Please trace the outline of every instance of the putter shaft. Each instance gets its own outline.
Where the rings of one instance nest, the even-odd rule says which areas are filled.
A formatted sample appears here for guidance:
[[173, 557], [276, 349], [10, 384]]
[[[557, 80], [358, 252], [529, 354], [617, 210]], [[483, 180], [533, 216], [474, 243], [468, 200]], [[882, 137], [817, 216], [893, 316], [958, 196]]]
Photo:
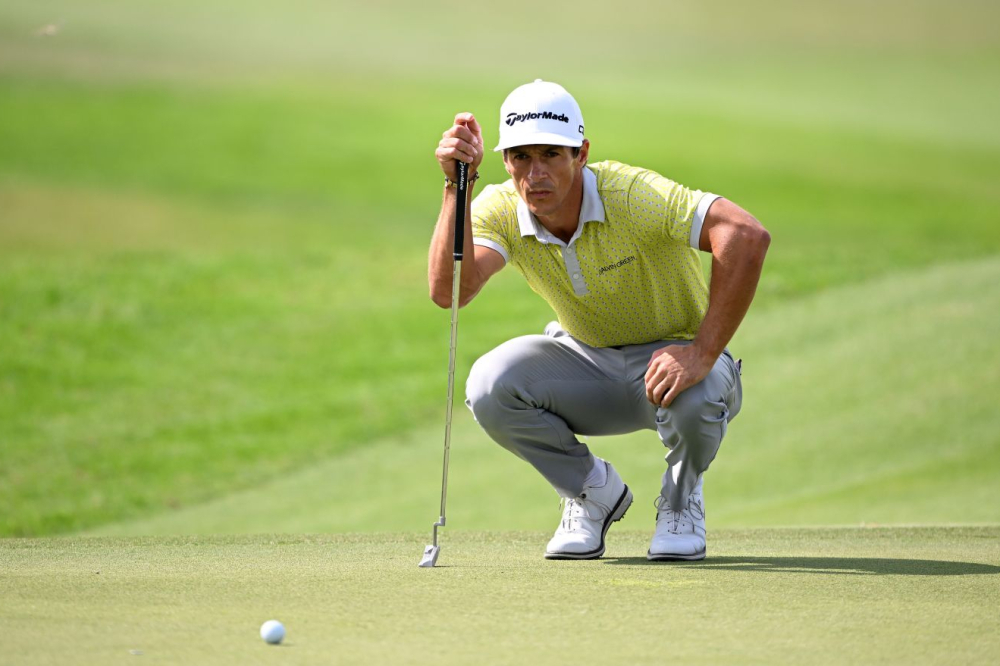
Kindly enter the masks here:
[[456, 259], [454, 263], [453, 292], [451, 311], [451, 329], [449, 359], [449, 367], [446, 410], [441, 499], [439, 520], [434, 524], [433, 535], [433, 546], [437, 546], [438, 527], [443, 527], [446, 523], [446, 509], [451, 432], [453, 409], [455, 371], [457, 347], [457, 331], [461, 267], [462, 259]]
[[440, 513], [438, 521], [433, 525], [432, 545], [428, 546], [419, 566], [426, 567], [434, 567], [439, 553], [438, 538], [438, 528], [446, 525], [446, 507], [452, 418], [453, 412], [454, 386], [457, 344], [457, 329], [461, 279], [461, 266], [463, 258], [468, 176], [468, 164], [458, 162], [458, 183], [456, 201], [454, 237], [452, 297], [451, 302], [451, 322], [445, 432], [443, 462]]

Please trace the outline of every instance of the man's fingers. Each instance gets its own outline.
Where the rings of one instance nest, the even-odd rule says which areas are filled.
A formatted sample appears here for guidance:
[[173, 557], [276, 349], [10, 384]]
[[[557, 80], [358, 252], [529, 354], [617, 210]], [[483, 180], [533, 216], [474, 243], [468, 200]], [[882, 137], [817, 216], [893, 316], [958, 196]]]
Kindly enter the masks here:
[[669, 387], [669, 375], [665, 372], [658, 369], [647, 372], [646, 378], [647, 398], [652, 404], [658, 404], [660, 400]]
[[475, 120], [468, 125], [468, 129], [473, 133], [475, 140], [475, 144], [480, 147], [484, 146], [483, 145], [483, 140], [481, 127], [479, 125]]
[[670, 387], [670, 390], [666, 392], [662, 399], [659, 403], [661, 407], [665, 408], [669, 406], [674, 400], [680, 392], [678, 389], [679, 385], [680, 384], [676, 383]]
[[458, 138], [471, 144], [476, 145], [480, 143], [479, 137], [468, 128], [461, 125], [454, 125], [442, 134], [442, 138]]
[[455, 138], [445, 138], [440, 141], [436, 153], [438, 160], [456, 160], [468, 163], [472, 163], [478, 155], [478, 151], [476, 147], [463, 140]]
[[683, 383], [684, 372], [671, 374], [669, 368], [663, 363], [653, 363], [648, 370], [645, 377], [647, 398], [652, 404], [664, 407], [669, 406], [680, 392], [686, 387]]
[[673, 390], [674, 384], [668, 377], [647, 387], [647, 398], [649, 402], [655, 405], [660, 405], [668, 393]]
[[446, 176], [454, 181], [457, 177], [457, 167], [454, 162], [464, 162], [476, 168], [483, 158], [483, 142], [479, 123], [471, 113], [464, 112], [456, 115], [453, 126], [444, 131], [435, 152], [435, 156]]
[[455, 122], [455, 129], [461, 131], [468, 132], [469, 140], [477, 143], [481, 143], [481, 128], [478, 122], [470, 112], [456, 115]]
[[[460, 125], [456, 125], [443, 132], [440, 147], [447, 149], [453, 149], [458, 152], [446, 155], [448, 159], [461, 159], [461, 161], [470, 162], [482, 153], [482, 144], [481, 137], [477, 136], [466, 127]], [[464, 154], [473, 159], [464, 159], [459, 154]]]
[[471, 131], [478, 135], [481, 135], [481, 128], [478, 122], [474, 116], [470, 113], [467, 125]]
[[476, 146], [467, 141], [460, 138], [444, 139], [442, 142], [445, 146], [454, 149], [457, 153], [462, 153], [471, 158], [478, 156], [478, 150]]
[[455, 129], [460, 129], [469, 133], [468, 136], [462, 136], [471, 143], [481, 148], [483, 146], [482, 131], [481, 127], [473, 114], [465, 112], [456, 115], [455, 120]]
[[455, 115], [455, 124], [469, 127], [474, 133], [481, 133], [481, 127], [473, 114], [469, 112], [463, 112]]
[[671, 351], [669, 345], [654, 352], [651, 356], [645, 376], [647, 396], [651, 403], [663, 407], [669, 406], [680, 393], [702, 380], [707, 373], [697, 366], [697, 359], [691, 360], [690, 348], [681, 347]]

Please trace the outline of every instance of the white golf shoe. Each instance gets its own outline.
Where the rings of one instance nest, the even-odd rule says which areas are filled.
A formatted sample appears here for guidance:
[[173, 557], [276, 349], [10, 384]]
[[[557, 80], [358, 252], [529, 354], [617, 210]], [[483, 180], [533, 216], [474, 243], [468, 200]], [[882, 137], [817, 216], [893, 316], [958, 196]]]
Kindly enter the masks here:
[[700, 560], [706, 557], [706, 534], [704, 502], [702, 492], [702, 482], [700, 478], [694, 490], [688, 497], [685, 505], [679, 511], [671, 507], [666, 497], [659, 496], [655, 503], [657, 510], [656, 529], [646, 558], [651, 561], [668, 560]]
[[605, 536], [611, 524], [621, 519], [633, 501], [632, 493], [611, 464], [599, 459], [597, 463], [606, 465], [607, 477], [605, 484], [599, 487], [585, 487], [578, 497], [563, 500], [562, 522], [547, 546], [545, 557], [549, 559], [591, 559], [600, 557], [605, 551]]

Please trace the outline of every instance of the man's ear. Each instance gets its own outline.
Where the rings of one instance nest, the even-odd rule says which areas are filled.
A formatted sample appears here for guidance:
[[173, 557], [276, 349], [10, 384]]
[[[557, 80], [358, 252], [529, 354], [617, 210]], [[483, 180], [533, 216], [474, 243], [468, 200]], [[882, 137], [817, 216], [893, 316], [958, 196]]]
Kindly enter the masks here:
[[580, 163], [581, 167], [586, 165], [589, 158], [589, 151], [590, 143], [585, 138], [580, 148], [580, 155], [579, 153]]

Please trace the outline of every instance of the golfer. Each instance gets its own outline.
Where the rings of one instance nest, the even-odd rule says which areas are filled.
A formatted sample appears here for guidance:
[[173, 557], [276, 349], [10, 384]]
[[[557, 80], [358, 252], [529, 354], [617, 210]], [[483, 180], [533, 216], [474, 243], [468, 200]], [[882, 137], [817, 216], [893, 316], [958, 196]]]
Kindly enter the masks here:
[[[656, 525], [647, 556], [651, 560], [697, 560], [706, 557], [706, 531], [702, 480], [742, 402], [740, 367], [726, 348], [753, 300], [770, 237], [755, 218], [735, 204], [717, 195], [687, 188], [653, 171], [612, 161], [588, 164], [590, 145], [579, 105], [563, 87], [540, 79], [515, 89], [501, 105], [498, 150], [511, 179], [486, 188], [469, 204], [459, 304], [468, 304], [494, 275], [510, 263], [548, 303], [558, 317], [539, 334], [516, 337], [484, 355], [474, 364], [467, 382], [467, 404], [489, 437], [537, 469], [564, 500], [562, 518], [544, 553], [548, 559], [592, 559], [604, 554], [607, 529], [624, 515], [633, 500], [631, 491], [611, 464], [593, 455], [577, 437], [654, 430], [668, 451], [658, 499]], [[457, 161], [468, 163], [471, 188], [485, 153], [481, 126], [472, 113], [459, 113], [437, 146], [436, 157], [445, 175], [444, 199], [429, 252], [429, 283], [432, 300], [444, 309], [451, 305]], [[713, 254], [710, 285], [704, 280], [698, 250]]]

